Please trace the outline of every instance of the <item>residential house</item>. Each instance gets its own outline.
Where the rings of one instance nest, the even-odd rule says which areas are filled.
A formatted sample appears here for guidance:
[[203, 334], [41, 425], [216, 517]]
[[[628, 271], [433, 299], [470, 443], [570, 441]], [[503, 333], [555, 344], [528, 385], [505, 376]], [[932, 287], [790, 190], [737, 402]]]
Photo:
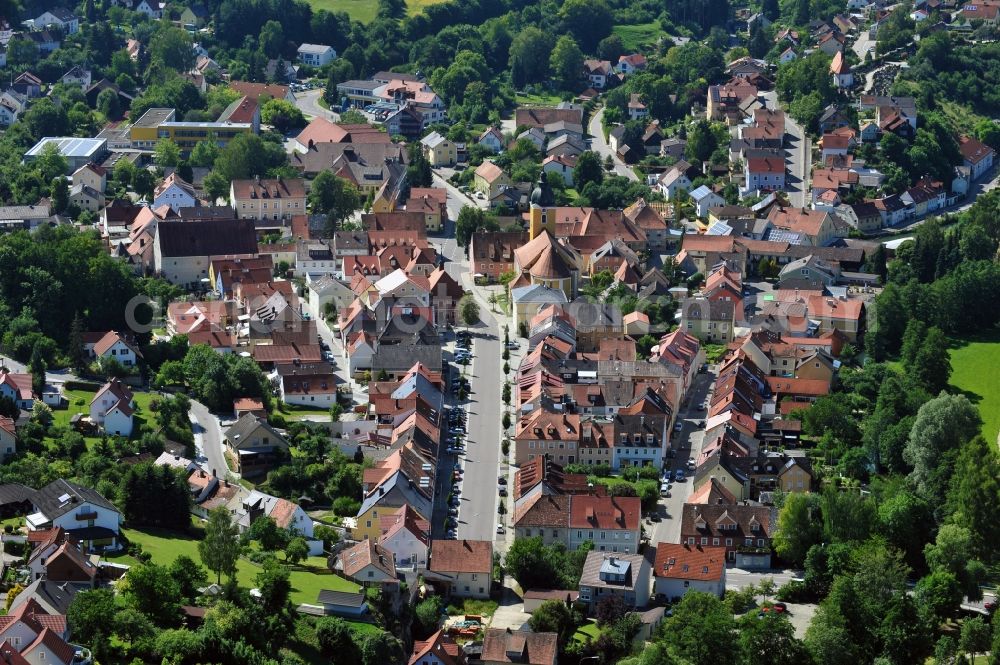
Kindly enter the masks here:
[[262, 179], [258, 178], [247, 180], [234, 180], [231, 185], [229, 198], [233, 209], [240, 219], [272, 220], [285, 219], [306, 213], [306, 191], [302, 178], [288, 179], [281, 178], [273, 179]]
[[692, 186], [692, 182], [686, 173], [677, 167], [673, 167], [665, 172], [656, 183], [659, 190], [668, 201], [674, 201], [681, 193], [688, 192]]
[[314, 540], [314, 522], [299, 505], [289, 500], [268, 494], [255, 489], [248, 494], [244, 493], [239, 495], [239, 504], [235, 509], [236, 517], [235, 521], [240, 531], [245, 533], [259, 517], [268, 517], [281, 529], [293, 536], [302, 536], [307, 542], [311, 556], [319, 555], [322, 551], [322, 541]]
[[188, 285], [201, 284], [201, 280], [208, 278], [211, 257], [223, 255], [256, 255], [258, 249], [256, 232], [253, 221], [248, 219], [232, 220], [210, 219], [194, 221], [174, 220], [160, 220], [156, 225], [153, 252], [153, 263], [155, 272], [174, 285]]
[[106, 171], [103, 167], [90, 163], [82, 166], [72, 174], [72, 185], [84, 185], [102, 194], [102, 197], [107, 187]]
[[92, 347], [89, 343], [85, 343], [85, 349], [92, 358], [102, 361], [113, 359], [126, 367], [131, 367], [136, 365], [141, 353], [133, 341], [114, 331], [109, 331], [94, 341]]
[[277, 367], [280, 382], [279, 387], [281, 400], [285, 403], [309, 408], [328, 409], [337, 403], [337, 389], [336, 380], [332, 366], [326, 363], [302, 364], [282, 365]]
[[962, 155], [964, 166], [969, 169], [972, 182], [978, 180], [982, 175], [990, 171], [993, 166], [995, 151], [975, 138], [963, 135], [959, 140], [959, 149]]
[[823, 290], [833, 285], [837, 280], [840, 272], [837, 266], [824, 261], [813, 255], [807, 256], [790, 262], [781, 268], [778, 278], [778, 286], [782, 289]]
[[65, 615], [56, 615], [47, 613], [38, 602], [30, 599], [11, 610], [0, 628], [0, 657], [7, 663], [16, 663], [20, 665], [70, 665], [77, 662], [76, 648], [68, 643], [69, 631]]
[[797, 59], [797, 55], [793, 47], [789, 46], [786, 50], [782, 52], [778, 59], [780, 64], [786, 64], [793, 61]]
[[77, 543], [61, 528], [50, 529], [51, 536], [43, 542], [36, 544], [28, 559], [28, 566], [32, 581], [44, 580], [82, 589], [94, 588], [97, 582], [98, 569], [80, 549]]
[[562, 121], [582, 126], [583, 114], [583, 106], [566, 102], [562, 102], [555, 107], [518, 107], [515, 111], [515, 127], [542, 128], [552, 123]]
[[637, 53], [620, 55], [615, 70], [624, 75], [630, 75], [645, 69], [647, 65], [647, 60], [646, 56]]
[[34, 512], [25, 518], [29, 532], [60, 528], [80, 544], [84, 551], [90, 552], [105, 549], [115, 550], [118, 546], [119, 529], [122, 517], [117, 508], [109, 501], [93, 489], [62, 479], [57, 479], [37, 491], [32, 499]]
[[116, 379], [112, 379], [101, 387], [95, 394], [90, 403], [90, 417], [93, 422], [102, 426], [107, 434], [127, 437], [131, 436], [133, 428], [133, 416], [135, 409], [134, 397], [132, 391]]
[[493, 126], [486, 128], [477, 140], [478, 144], [485, 146], [493, 153], [498, 153], [503, 150], [505, 143], [505, 139], [500, 129]]
[[725, 205], [726, 201], [720, 195], [713, 191], [706, 185], [702, 185], [689, 193], [691, 199], [695, 205], [697, 215], [702, 218], [707, 218], [708, 213], [711, 208]]
[[550, 173], [555, 173], [560, 176], [567, 187], [573, 187], [573, 175], [577, 160], [575, 157], [569, 156], [554, 155], [545, 158], [542, 165], [542, 170], [546, 175]]
[[59, 82], [71, 86], [75, 86], [85, 91], [91, 84], [92, 74], [90, 70], [78, 65], [73, 67], [60, 77]]
[[685, 504], [682, 510], [681, 523], [681, 542], [689, 546], [716, 547], [725, 547], [727, 562], [734, 563], [739, 567], [770, 567], [771, 553], [771, 540], [777, 524], [777, 510], [771, 507], [752, 505], [699, 505]]
[[509, 187], [512, 183], [509, 177], [500, 166], [488, 160], [484, 160], [481, 165], [477, 167], [474, 173], [473, 189], [483, 194], [487, 199], [491, 199], [499, 194], [502, 188]]
[[326, 65], [337, 57], [335, 49], [329, 45], [321, 44], [302, 43], [299, 47], [297, 51], [300, 62], [307, 65], [318, 68]]
[[457, 161], [457, 145], [435, 131], [421, 139], [421, 146], [424, 155], [432, 167], [453, 166]]
[[640, 94], [634, 93], [630, 95], [630, 98], [627, 107], [629, 119], [633, 121], [647, 118], [649, 115], [648, 107], [643, 102]]
[[592, 542], [596, 552], [621, 552], [626, 554], [638, 551], [641, 526], [641, 502], [636, 501], [637, 497], [603, 497], [583, 495], [571, 496], [569, 505], [568, 548], [574, 550], [587, 542]]
[[17, 449], [16, 443], [17, 437], [15, 422], [12, 418], [4, 416], [0, 416], [0, 462], [2, 462], [16, 453]]
[[56, 7], [44, 12], [34, 19], [27, 22], [32, 30], [43, 30], [52, 27], [59, 28], [64, 34], [71, 35], [76, 34], [79, 30], [80, 24], [79, 19], [71, 10], [61, 7]]
[[852, 69], [846, 59], [842, 50], [835, 53], [830, 66], [830, 73], [833, 78], [833, 84], [835, 88], [845, 89], [854, 86], [854, 77]]
[[242, 475], [246, 476], [265, 473], [275, 463], [281, 461], [287, 455], [289, 446], [286, 440], [264, 420], [247, 413], [225, 431], [224, 436], [227, 453], [236, 466], [235, 470]]
[[639, 554], [611, 554], [606, 552], [592, 551], [587, 554], [579, 584], [580, 601], [593, 607], [605, 597], [616, 596], [622, 599], [628, 608], [644, 608], [649, 604], [652, 588], [651, 564], [646, 556]]
[[597, 90], [601, 90], [617, 82], [617, 77], [610, 62], [605, 60], [585, 59], [583, 62], [583, 76], [587, 79], [589, 86]]
[[492, 281], [498, 280], [501, 274], [513, 272], [515, 267], [514, 258], [514, 251], [529, 241], [528, 231], [504, 232], [487, 232], [481, 231], [473, 234], [470, 244], [469, 255], [472, 263], [471, 267], [475, 275], [484, 277]]
[[756, 192], [767, 191], [784, 190], [786, 185], [786, 171], [784, 159], [779, 157], [752, 157], [747, 160], [744, 172], [745, 176], [743, 190], [744, 195], [750, 195]]
[[395, 511], [380, 518], [381, 534], [376, 542], [392, 554], [396, 567], [401, 568], [426, 567], [430, 540], [430, 523], [418, 514], [408, 505], [403, 505]]
[[41, 79], [30, 71], [24, 71], [15, 78], [11, 85], [11, 89], [17, 93], [29, 99], [40, 97], [42, 83]]
[[526, 665], [556, 665], [559, 651], [558, 645], [559, 635], [555, 633], [540, 633], [518, 630], [491, 628], [486, 631], [483, 643], [481, 658], [482, 665], [504, 665], [515, 663]]
[[657, 596], [675, 602], [690, 590], [714, 595], [721, 598], [725, 594], [726, 578], [726, 551], [724, 547], [704, 547], [700, 545], [678, 544], [661, 542], [657, 544], [655, 562], [653, 566], [654, 590]]
[[491, 591], [493, 568], [493, 541], [463, 540], [435, 540], [431, 542], [430, 558], [425, 576], [426, 580], [444, 585], [449, 596], [487, 599]]
[[464, 652], [461, 647], [442, 629], [433, 634], [426, 641], [415, 641], [408, 665], [466, 665], [467, 661]]
[[682, 316], [680, 329], [704, 342], [726, 344], [732, 341], [736, 314], [734, 302], [722, 300], [710, 300], [706, 298], [694, 298], [689, 300], [682, 305]]
[[363, 540], [343, 550], [337, 556], [337, 567], [343, 574], [347, 578], [354, 581], [364, 587], [377, 587], [389, 583], [397, 583], [395, 566], [392, 552], [379, 545], [373, 540]]
[[30, 411], [33, 407], [36, 397], [33, 393], [32, 388], [32, 375], [28, 373], [10, 373], [4, 369], [0, 369], [0, 397], [4, 397], [12, 400], [19, 409]]
[[210, 13], [204, 4], [196, 3], [184, 8], [179, 17], [181, 25], [188, 29], [204, 27], [205, 23], [210, 19]]

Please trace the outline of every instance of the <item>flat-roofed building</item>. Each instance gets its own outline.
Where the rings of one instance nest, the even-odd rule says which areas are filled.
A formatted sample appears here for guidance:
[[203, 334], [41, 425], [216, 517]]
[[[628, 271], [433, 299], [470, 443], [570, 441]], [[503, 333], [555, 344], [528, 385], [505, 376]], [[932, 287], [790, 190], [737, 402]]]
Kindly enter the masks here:
[[59, 152], [67, 161], [67, 168], [66, 175], [70, 175], [86, 164], [91, 163], [100, 163], [104, 158], [107, 152], [107, 141], [102, 138], [53, 137], [44, 137], [29, 150], [24, 156], [24, 163], [30, 163], [41, 155], [48, 145], [54, 145]]

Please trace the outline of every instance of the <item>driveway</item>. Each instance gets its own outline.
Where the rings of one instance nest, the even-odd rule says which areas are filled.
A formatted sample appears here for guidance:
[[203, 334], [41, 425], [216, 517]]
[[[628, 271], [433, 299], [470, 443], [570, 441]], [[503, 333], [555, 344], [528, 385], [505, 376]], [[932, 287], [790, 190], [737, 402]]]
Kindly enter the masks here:
[[614, 153], [604, 137], [604, 133], [602, 128], [603, 122], [603, 113], [604, 109], [603, 107], [591, 116], [588, 128], [588, 132], [592, 137], [591, 150], [598, 153], [603, 161], [610, 155], [614, 163], [614, 173], [634, 181], [638, 181], [638, 177], [635, 172], [620, 160]]
[[295, 93], [295, 104], [307, 118], [322, 117], [332, 122], [337, 122], [339, 119], [339, 114], [328, 110], [319, 105], [318, 101], [322, 96], [324, 89], [314, 89]]

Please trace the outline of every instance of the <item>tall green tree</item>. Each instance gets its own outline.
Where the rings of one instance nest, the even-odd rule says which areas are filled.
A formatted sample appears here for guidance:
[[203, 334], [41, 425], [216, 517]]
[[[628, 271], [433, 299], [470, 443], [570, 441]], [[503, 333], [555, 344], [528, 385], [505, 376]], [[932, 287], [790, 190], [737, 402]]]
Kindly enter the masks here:
[[570, 32], [583, 49], [589, 52], [594, 52], [599, 42], [610, 34], [614, 23], [612, 13], [604, 0], [566, 0], [560, 9], [559, 15], [562, 20], [564, 28]]
[[818, 544], [822, 538], [820, 501], [815, 495], [803, 493], [792, 493], [787, 496], [778, 516], [777, 530], [774, 536], [774, 544], [775, 550], [781, 558], [793, 564], [801, 564], [805, 561], [806, 555], [812, 546]]
[[556, 86], [561, 90], [576, 91], [580, 88], [583, 54], [575, 40], [570, 35], [562, 35], [557, 41], [550, 57], [549, 64], [551, 75]]
[[198, 545], [199, 555], [208, 569], [217, 573], [217, 583], [221, 583], [221, 578], [224, 573], [232, 579], [236, 571], [236, 565], [239, 555], [238, 527], [233, 523], [230, 512], [224, 507], [220, 507], [211, 511], [205, 527], [205, 535]]
[[313, 212], [326, 215], [328, 220], [328, 229], [331, 233], [335, 230], [360, 207], [360, 194], [356, 187], [345, 179], [335, 175], [329, 171], [323, 171], [317, 175], [313, 182], [308, 195], [309, 203]]
[[549, 58], [554, 45], [550, 36], [535, 26], [530, 26], [525, 28], [515, 36], [511, 44], [509, 54], [509, 66], [511, 74], [512, 83], [519, 88], [525, 85], [544, 81], [548, 74]]
[[673, 616], [667, 619], [663, 633], [665, 644], [676, 656], [693, 665], [734, 665], [740, 661], [738, 646], [733, 637], [736, 626], [732, 613], [715, 595], [689, 590], [673, 608]]
[[181, 154], [179, 146], [172, 139], [159, 139], [154, 151], [154, 159], [157, 165], [162, 168], [167, 167], [177, 167], [181, 160]]
[[919, 492], [935, 509], [936, 515], [944, 512], [947, 490], [950, 484], [956, 458], [961, 446], [972, 439], [979, 431], [981, 420], [977, 410], [964, 395], [942, 394], [920, 407], [903, 454], [905, 461], [913, 467], [910, 478]]

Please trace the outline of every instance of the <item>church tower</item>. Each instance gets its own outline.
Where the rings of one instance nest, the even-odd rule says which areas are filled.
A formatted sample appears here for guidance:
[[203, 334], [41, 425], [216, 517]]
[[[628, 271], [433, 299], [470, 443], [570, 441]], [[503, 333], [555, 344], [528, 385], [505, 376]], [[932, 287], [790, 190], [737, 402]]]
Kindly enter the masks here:
[[555, 202], [553, 193], [545, 179], [544, 171], [540, 173], [538, 182], [531, 194], [530, 199], [529, 226], [529, 239], [535, 239], [545, 228], [555, 238], [555, 218], [547, 208], [553, 208]]

